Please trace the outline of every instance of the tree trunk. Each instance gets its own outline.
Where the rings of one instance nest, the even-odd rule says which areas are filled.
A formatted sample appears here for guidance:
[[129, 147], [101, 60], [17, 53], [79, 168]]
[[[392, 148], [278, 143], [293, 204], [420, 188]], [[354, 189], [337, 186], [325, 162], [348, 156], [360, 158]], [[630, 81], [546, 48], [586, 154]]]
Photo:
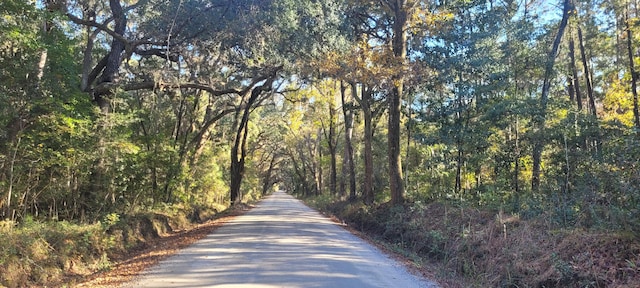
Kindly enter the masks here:
[[463, 155], [462, 144], [460, 140], [458, 140], [457, 143], [457, 148], [456, 165], [456, 169], [455, 186], [454, 190], [457, 194], [461, 196], [460, 193], [462, 189], [461, 188], [461, 178], [463, 159]]
[[[353, 201], [357, 198], [356, 191], [356, 164], [353, 153], [353, 145], [352, 141], [353, 137], [353, 111], [352, 111], [343, 105], [343, 112], [345, 115], [345, 129], [346, 127], [344, 138], [345, 136], [345, 153], [348, 158], [347, 162], [349, 170], [349, 200]], [[357, 98], [358, 90], [355, 84], [351, 86], [351, 98], [353, 99]], [[344, 98], [346, 96], [343, 92], [342, 97], [343, 97], [342, 102], [346, 102]]]
[[638, 76], [634, 66], [634, 58], [632, 43], [632, 33], [629, 21], [630, 21], [629, 16], [627, 11], [625, 20], [627, 39], [627, 49], [629, 60], [629, 66], [631, 77], [631, 90], [633, 97], [633, 106], [634, 122], [637, 131], [640, 131], [640, 117], [638, 99], [637, 86], [637, 80]]
[[337, 186], [337, 151], [335, 145], [333, 146], [330, 152], [331, 154], [331, 165], [330, 186], [330, 193], [334, 194], [335, 192], [336, 194]]
[[346, 183], [349, 176], [348, 166], [349, 156], [348, 147], [351, 142], [351, 137], [349, 134], [353, 126], [351, 114], [349, 110], [350, 106], [352, 106], [352, 102], [346, 102], [346, 85], [341, 80], [340, 89], [341, 97], [342, 111], [344, 119], [345, 131], [345, 144], [343, 152], [343, 157], [341, 173], [341, 177], [337, 193], [342, 199], [346, 197]]
[[404, 175], [405, 179], [405, 189], [409, 189], [410, 182], [409, 171], [411, 162], [409, 160], [411, 156], [411, 140], [413, 136], [412, 133], [412, 104], [413, 100], [411, 96], [409, 97], [407, 108], [407, 113], [408, 117], [407, 124], [406, 147], [405, 159], [406, 159], [405, 165], [404, 169], [405, 169]]
[[5, 219], [14, 220], [14, 210], [12, 210], [12, 204], [13, 192], [14, 180], [15, 176], [14, 174], [17, 155], [21, 140], [22, 137], [18, 137], [14, 144], [13, 151], [11, 158], [8, 177], [9, 179], [7, 195], [6, 204], [6, 211], [7, 212], [3, 211], [3, 215]]
[[277, 155], [278, 154], [274, 153], [271, 155], [271, 159], [269, 165], [269, 166], [263, 178], [263, 181], [262, 196], [266, 195], [270, 187], [274, 184], [272, 180], [272, 176], [273, 172], [276, 162]]
[[[289, 155], [292, 162], [292, 165], [294, 169], [294, 171], [300, 182], [300, 185], [302, 185], [302, 191], [304, 194], [307, 189], [307, 184], [306, 177], [304, 169], [304, 163], [298, 163], [300, 162], [304, 162], [304, 155], [301, 155], [301, 159], [300, 161], [296, 160], [296, 151], [290, 151]], [[295, 192], [300, 192], [298, 188], [298, 184], [294, 189]]]
[[250, 92], [250, 96], [243, 106], [239, 107], [236, 113], [242, 113], [237, 127], [234, 143], [231, 150], [230, 183], [230, 196], [231, 204], [233, 205], [241, 203], [242, 199], [242, 195], [240, 189], [245, 170], [245, 161], [247, 153], [248, 124], [250, 114], [255, 103], [260, 102], [259, 98], [263, 92], [271, 89], [273, 78], [270, 78], [262, 85], [254, 87]]
[[579, 81], [576, 65], [575, 54], [575, 46], [573, 37], [569, 37], [569, 46], [570, 66], [572, 74], [572, 79], [573, 83], [570, 82], [570, 89], [574, 89], [569, 93], [575, 93], [575, 97], [578, 108], [578, 110], [583, 110], [582, 102], [582, 98], [580, 90]]
[[[459, 88], [457, 92], [456, 105], [456, 113], [455, 124], [458, 130], [457, 134], [455, 138], [457, 152], [456, 155], [456, 171], [454, 191], [460, 197], [462, 197], [461, 193], [462, 189], [462, 168], [464, 160], [464, 154], [463, 139], [466, 128], [462, 116], [464, 108], [463, 100], [463, 91]], [[463, 74], [460, 70], [458, 77], [463, 82]]]
[[[388, 127], [388, 143], [389, 181], [391, 196], [391, 203], [395, 205], [404, 203], [404, 192], [401, 160], [400, 153], [400, 141], [401, 101], [404, 91], [404, 76], [402, 71], [398, 71], [398, 73], [392, 76], [393, 88], [387, 99], [389, 112]], [[391, 6], [394, 17], [392, 47], [395, 60], [403, 68], [406, 60], [407, 50], [407, 34], [406, 30], [408, 19], [406, 4], [406, 0], [397, 0], [392, 2]]]
[[48, 56], [48, 50], [44, 48], [41, 52], [40, 57], [37, 68], [37, 83], [38, 87], [40, 87], [42, 79], [44, 75], [45, 70]]
[[313, 160], [316, 172], [316, 187], [315, 196], [322, 194], [324, 177], [322, 163], [323, 154], [322, 145], [322, 129], [319, 128], [317, 134], [315, 146], [316, 153], [313, 153], [317, 156]]
[[[97, 195], [107, 189], [106, 182], [106, 171], [104, 155], [105, 151], [105, 141], [104, 136], [101, 131], [105, 130], [104, 124], [99, 124], [97, 128], [97, 149], [98, 155], [91, 169], [89, 181], [89, 185], [82, 189], [80, 202], [81, 208], [81, 217], [82, 221], [86, 220], [87, 214], [92, 211], [98, 200]], [[104, 69], [93, 69], [98, 72], [103, 71], [97, 81], [96, 86], [118, 82], [119, 69], [122, 61], [122, 54], [125, 48], [125, 43], [114, 37], [111, 44], [109, 54], [97, 65]], [[126, 16], [119, 0], [110, 0], [109, 4], [114, 22], [114, 32], [120, 35], [124, 35], [126, 30], [127, 22]], [[110, 104], [107, 96], [113, 93], [110, 91], [105, 91], [101, 92], [92, 92], [94, 101], [96, 102], [101, 112], [99, 117], [106, 118], [110, 112]], [[98, 120], [99, 123], [104, 123], [105, 121]], [[88, 49], [94, 45], [88, 45]]]
[[[231, 174], [230, 185], [230, 196], [231, 204], [234, 205], [241, 203], [242, 199], [241, 191], [240, 191], [242, 179], [244, 175], [244, 159], [240, 158], [239, 160], [238, 158], [234, 159], [232, 158], [230, 170]], [[237, 147], [236, 149], [231, 149], [237, 153]]]
[[[311, 135], [305, 135], [304, 138], [304, 146], [301, 148], [306, 148], [308, 155], [308, 161], [303, 157], [302, 159], [303, 167], [305, 167], [305, 175], [310, 175], [311, 180], [312, 184], [311, 190], [305, 192], [310, 196], [313, 195], [317, 195], [318, 187], [318, 179], [316, 159], [317, 159], [316, 152], [315, 141], [312, 142]], [[302, 154], [304, 157], [304, 149], [300, 149], [302, 150]]]
[[373, 99], [371, 88], [367, 87], [363, 87], [362, 92], [362, 99], [361, 103], [365, 125], [364, 130], [364, 160], [365, 170], [363, 190], [365, 204], [370, 205], [374, 203], [373, 178], [374, 170], [372, 141], [373, 143], [373, 118], [371, 106]]
[[520, 188], [519, 184], [520, 170], [520, 165], [519, 161], [520, 157], [519, 129], [519, 117], [520, 116], [516, 115], [515, 123], [515, 135], [514, 144], [515, 148], [514, 162], [514, 175], [513, 177], [515, 194], [513, 207], [514, 211], [519, 211], [520, 205]]
[[589, 102], [590, 110], [593, 116], [597, 117], [597, 113], [594, 96], [593, 86], [591, 81], [590, 72], [587, 59], [584, 45], [583, 40], [582, 31], [580, 27], [578, 27], [578, 35], [579, 45], [582, 61], [584, 72], [584, 77], [586, 82], [587, 94], [589, 98]]
[[240, 111], [242, 111], [241, 119], [237, 128], [235, 139], [231, 151], [230, 182], [230, 196], [231, 204], [234, 205], [241, 203], [242, 199], [242, 195], [240, 189], [245, 169], [246, 145], [248, 130], [248, 126], [249, 114], [253, 100], [255, 94], [260, 93], [259, 88], [255, 88], [251, 93], [252, 95], [244, 106]]
[[546, 123], [546, 114], [549, 90], [555, 62], [562, 37], [567, 24], [570, 11], [573, 11], [573, 6], [569, 0], [564, 0], [563, 15], [552, 48], [549, 52], [546, 65], [542, 90], [540, 101], [540, 106], [539, 115], [534, 116], [533, 122], [535, 131], [537, 132], [537, 138], [534, 144], [532, 156], [533, 162], [531, 186], [534, 193], [539, 191], [541, 170], [541, 158], [544, 147], [544, 141], [543, 137]]
[[337, 186], [337, 150], [336, 146], [337, 142], [336, 137], [336, 128], [335, 117], [336, 111], [334, 97], [331, 101], [329, 112], [330, 116], [329, 128], [329, 132], [327, 136], [327, 142], [329, 150], [330, 156], [331, 165], [330, 178], [330, 193], [335, 193]]
[[[125, 43], [116, 38], [113, 38], [110, 51], [106, 59], [106, 64], [96, 86], [117, 82], [120, 65], [122, 61], [122, 54], [125, 49]], [[120, 35], [124, 35], [126, 30], [127, 22], [126, 16], [119, 0], [109, 0], [110, 6], [115, 23], [114, 32]], [[94, 93], [94, 99], [103, 112], [108, 111], [109, 109], [109, 101], [104, 97], [111, 93], [111, 91], [104, 93], [102, 92], [98, 93]]]

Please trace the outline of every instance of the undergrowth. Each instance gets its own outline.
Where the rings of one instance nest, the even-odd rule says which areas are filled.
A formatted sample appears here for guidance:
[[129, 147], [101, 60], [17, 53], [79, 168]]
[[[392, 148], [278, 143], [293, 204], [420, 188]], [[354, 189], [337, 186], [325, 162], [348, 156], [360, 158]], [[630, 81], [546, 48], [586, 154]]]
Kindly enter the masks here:
[[195, 223], [200, 223], [212, 218], [218, 213], [218, 209], [203, 207], [167, 206], [152, 212], [139, 212], [131, 215], [114, 213], [104, 216], [102, 220], [91, 224], [85, 224], [62, 221], [41, 222], [28, 217], [19, 223], [8, 221], [0, 221], [0, 242], [2, 246], [0, 253], [0, 287], [58, 286], [73, 281], [79, 277], [110, 269], [114, 259], [130, 250], [143, 247], [148, 241], [173, 232], [189, 228]]
[[[449, 279], [441, 279], [447, 286], [500, 287], [640, 287], [640, 239], [631, 233], [581, 228], [556, 228], [543, 218], [521, 219], [516, 215], [507, 215], [499, 212], [439, 203], [424, 204], [412, 203], [401, 206], [391, 206], [387, 204], [368, 206], [358, 202], [340, 201], [327, 196], [306, 199], [308, 203], [339, 218], [350, 226], [384, 243], [393, 250], [416, 258], [420, 262], [435, 263], [442, 270], [435, 273]], [[452, 278], [462, 279], [457, 281]]]

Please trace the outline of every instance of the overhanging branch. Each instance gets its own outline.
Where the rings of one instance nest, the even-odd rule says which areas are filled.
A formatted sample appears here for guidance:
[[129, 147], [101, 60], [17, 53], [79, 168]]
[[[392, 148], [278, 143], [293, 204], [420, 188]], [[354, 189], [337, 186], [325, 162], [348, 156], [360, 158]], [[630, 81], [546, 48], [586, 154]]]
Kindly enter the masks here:
[[67, 17], [73, 22], [77, 24], [82, 25], [94, 27], [100, 30], [105, 32], [113, 37], [118, 40], [127, 45], [129, 44], [129, 41], [123, 36], [108, 28], [107, 25], [88, 20], [81, 19], [70, 13], [66, 13]]
[[240, 94], [241, 91], [234, 89], [227, 89], [219, 90], [207, 85], [196, 83], [165, 83], [153, 81], [148, 81], [144, 82], [123, 84], [122, 85], [108, 82], [103, 83], [95, 87], [93, 91], [95, 93], [103, 93], [112, 91], [116, 89], [120, 89], [126, 91], [164, 89], [181, 89], [181, 88], [202, 90], [208, 92], [214, 96], [219, 96], [229, 94]]

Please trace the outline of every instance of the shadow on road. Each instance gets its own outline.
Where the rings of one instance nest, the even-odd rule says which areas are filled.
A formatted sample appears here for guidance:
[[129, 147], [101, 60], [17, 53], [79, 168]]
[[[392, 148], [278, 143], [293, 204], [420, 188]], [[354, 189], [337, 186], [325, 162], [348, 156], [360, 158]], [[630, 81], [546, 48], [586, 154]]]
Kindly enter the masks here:
[[133, 286], [138, 287], [427, 287], [431, 284], [422, 281], [409, 274], [397, 264], [370, 246], [341, 228], [292, 197], [282, 192], [278, 192], [262, 201], [258, 206], [244, 215], [237, 218], [204, 239], [148, 272]]

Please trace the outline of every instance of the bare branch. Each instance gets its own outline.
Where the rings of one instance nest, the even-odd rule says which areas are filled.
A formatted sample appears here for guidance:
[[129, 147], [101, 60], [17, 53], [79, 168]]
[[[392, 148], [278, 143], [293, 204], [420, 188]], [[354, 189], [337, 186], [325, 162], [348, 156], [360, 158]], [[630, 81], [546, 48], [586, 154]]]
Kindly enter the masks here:
[[73, 22], [77, 24], [82, 25], [94, 27], [100, 30], [105, 32], [113, 37], [118, 40], [126, 44], [127, 45], [129, 45], [129, 41], [123, 36], [108, 28], [107, 25], [95, 22], [96, 21], [85, 20], [80, 18], [70, 13], [66, 13], [67, 17]]

